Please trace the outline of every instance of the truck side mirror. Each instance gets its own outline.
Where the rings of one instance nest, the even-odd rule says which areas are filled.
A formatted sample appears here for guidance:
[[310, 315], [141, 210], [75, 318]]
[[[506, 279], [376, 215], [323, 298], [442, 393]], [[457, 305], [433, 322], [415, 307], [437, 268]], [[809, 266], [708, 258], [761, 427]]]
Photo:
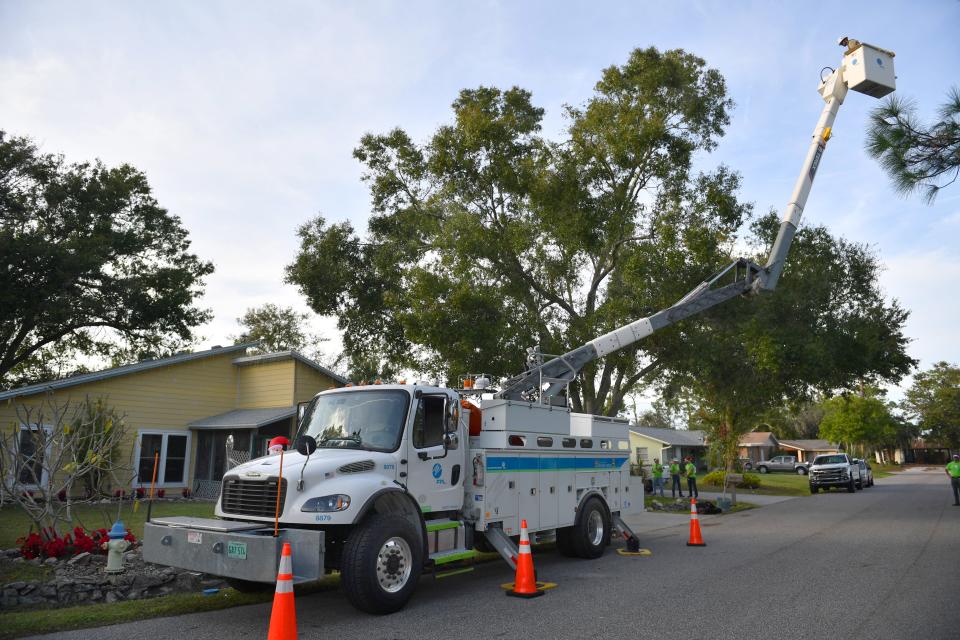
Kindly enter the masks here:
[[454, 450], [458, 449], [459, 445], [459, 436], [457, 432], [448, 432], [444, 434], [444, 445], [447, 450]]
[[312, 436], [306, 435], [297, 437], [295, 444], [296, 450], [304, 456], [310, 456], [317, 448], [317, 442]]

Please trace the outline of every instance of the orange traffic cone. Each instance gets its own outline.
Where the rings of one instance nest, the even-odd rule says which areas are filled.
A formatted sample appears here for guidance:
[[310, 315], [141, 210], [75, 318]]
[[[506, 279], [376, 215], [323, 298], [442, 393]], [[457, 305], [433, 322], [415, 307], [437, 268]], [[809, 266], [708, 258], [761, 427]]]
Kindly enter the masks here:
[[706, 546], [706, 545], [702, 538], [699, 522], [695, 498], [691, 498], [691, 509], [690, 514], [691, 518], [690, 525], [690, 538], [686, 546]]
[[545, 592], [537, 587], [534, 566], [531, 552], [526, 519], [521, 521], [521, 529], [515, 579], [513, 589], [506, 591], [507, 596], [530, 598], [542, 596]]
[[282, 552], [269, 628], [268, 640], [296, 640], [297, 635], [292, 568], [291, 548], [289, 543], [284, 543]]

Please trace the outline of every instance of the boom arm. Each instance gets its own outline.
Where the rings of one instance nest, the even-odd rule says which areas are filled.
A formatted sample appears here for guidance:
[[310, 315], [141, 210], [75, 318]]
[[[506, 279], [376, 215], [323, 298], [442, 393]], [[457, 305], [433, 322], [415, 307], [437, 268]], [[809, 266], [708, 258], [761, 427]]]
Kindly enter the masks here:
[[[539, 354], [533, 353], [526, 372], [505, 381], [497, 398], [547, 402], [572, 382], [587, 363], [638, 341], [658, 330], [740, 295], [774, 290], [777, 284], [809, 194], [839, 108], [850, 88], [877, 98], [894, 91], [893, 53], [844, 37], [838, 43], [846, 48], [841, 66], [820, 82], [818, 90], [825, 104], [812, 135], [812, 140], [766, 264], [763, 268], [745, 259], [739, 259], [708, 280], [703, 282], [672, 306], [610, 332], [560, 356], [544, 362]], [[731, 283], [712, 289], [724, 276], [732, 272], [734, 277]]]

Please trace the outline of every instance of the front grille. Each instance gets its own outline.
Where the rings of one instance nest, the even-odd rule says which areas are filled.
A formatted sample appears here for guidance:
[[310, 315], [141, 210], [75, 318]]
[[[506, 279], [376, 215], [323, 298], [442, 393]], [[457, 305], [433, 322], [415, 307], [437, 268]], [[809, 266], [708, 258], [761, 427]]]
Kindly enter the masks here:
[[812, 475], [815, 480], [823, 482], [845, 482], [847, 479], [843, 470], [838, 469], [834, 470], [814, 471]]
[[[246, 480], [235, 476], [224, 478], [221, 496], [222, 512], [231, 514], [275, 518], [277, 502], [277, 477], [271, 477], [265, 480]], [[284, 506], [287, 486], [287, 481], [284, 477], [281, 483], [280, 490], [280, 514], [282, 515]]]

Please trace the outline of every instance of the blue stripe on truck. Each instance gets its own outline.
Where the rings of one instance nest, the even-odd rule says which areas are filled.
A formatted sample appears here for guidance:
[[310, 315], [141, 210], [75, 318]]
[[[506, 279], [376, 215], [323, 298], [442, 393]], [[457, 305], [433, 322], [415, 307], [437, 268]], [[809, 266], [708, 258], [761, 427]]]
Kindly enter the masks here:
[[582, 457], [564, 456], [543, 456], [539, 457], [525, 456], [521, 457], [487, 456], [486, 461], [486, 470], [491, 473], [504, 472], [524, 472], [566, 470], [584, 471], [593, 470], [619, 470], [628, 459], [628, 455], [613, 457], [608, 456], [598, 457], [587, 457], [577, 454]]

